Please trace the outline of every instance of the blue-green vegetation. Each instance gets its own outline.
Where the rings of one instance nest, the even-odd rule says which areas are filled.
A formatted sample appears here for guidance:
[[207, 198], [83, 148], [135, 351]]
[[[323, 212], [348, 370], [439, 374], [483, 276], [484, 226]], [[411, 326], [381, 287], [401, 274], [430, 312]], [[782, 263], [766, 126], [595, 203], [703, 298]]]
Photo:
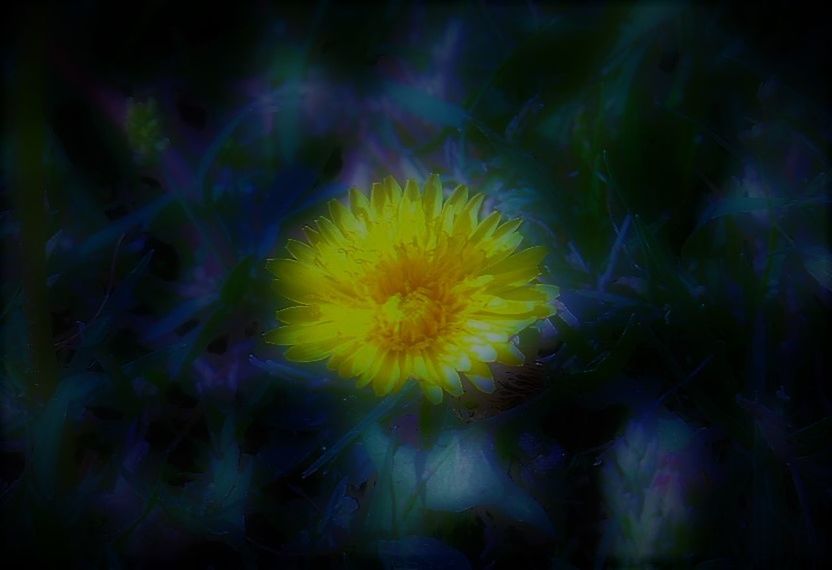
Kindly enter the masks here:
[[[832, 461], [830, 191], [826, 24], [818, 12], [792, 6], [597, 3], [319, 4], [248, 3], [208, 6], [92, 2], [20, 7], [10, 18], [17, 32], [5, 40], [6, 117], [2, 133], [2, 364], [0, 384], [0, 527], [3, 567], [419, 568], [667, 568], [809, 567], [831, 557]], [[333, 199], [388, 175], [424, 181], [431, 172], [487, 195], [484, 207], [523, 218], [526, 243], [547, 246], [544, 280], [560, 287], [557, 314], [519, 336], [526, 365], [494, 368], [498, 389], [491, 395], [472, 390], [433, 406], [412, 386], [382, 400], [319, 365], [290, 363], [261, 334], [274, 328], [279, 301], [264, 265]]]

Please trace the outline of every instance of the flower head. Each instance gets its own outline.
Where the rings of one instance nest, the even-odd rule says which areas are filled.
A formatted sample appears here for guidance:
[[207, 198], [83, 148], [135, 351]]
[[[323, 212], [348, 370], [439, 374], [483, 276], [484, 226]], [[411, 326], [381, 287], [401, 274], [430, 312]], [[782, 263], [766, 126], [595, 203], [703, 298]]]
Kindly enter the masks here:
[[167, 147], [170, 141], [164, 136], [157, 103], [155, 99], [150, 98], [145, 101], [136, 101], [132, 98], [127, 101], [127, 113], [125, 121], [125, 125], [128, 141], [138, 158], [145, 160], [155, 157]]
[[329, 203], [329, 217], [318, 218], [315, 228], [304, 228], [308, 243], [290, 239], [287, 246], [291, 259], [270, 259], [267, 266], [276, 276], [278, 293], [297, 304], [278, 311], [277, 316], [285, 325], [267, 334], [268, 342], [289, 346], [284, 356], [291, 361], [308, 362], [328, 359], [328, 366], [344, 377], [357, 377], [359, 386], [371, 384], [379, 396], [399, 389], [407, 379], [416, 379], [432, 402], [441, 401], [444, 390], [453, 395], [462, 394], [461, 374], [482, 391], [495, 389], [489, 363], [522, 364], [525, 358], [512, 341], [515, 335], [538, 320], [553, 314], [557, 287], [536, 282], [546, 250], [538, 246], [517, 251], [522, 239], [519, 219], [502, 222], [498, 211], [479, 219], [484, 194], [469, 196], [468, 189], [461, 185], [445, 200], [440, 179], [433, 174], [421, 190], [413, 180], [408, 180], [404, 189], [391, 177], [373, 186], [369, 197], [357, 190], [350, 190], [348, 207], [336, 199]]

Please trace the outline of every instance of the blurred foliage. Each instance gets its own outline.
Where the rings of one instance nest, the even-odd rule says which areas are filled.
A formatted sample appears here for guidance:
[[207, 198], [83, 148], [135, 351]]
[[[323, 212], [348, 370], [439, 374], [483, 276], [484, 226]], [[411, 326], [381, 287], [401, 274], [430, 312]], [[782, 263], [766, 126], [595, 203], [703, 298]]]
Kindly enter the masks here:
[[[2, 287], [2, 540], [6, 559], [84, 567], [146, 567], [169, 563], [200, 567], [484, 567], [583, 568], [621, 565], [683, 567], [806, 566], [829, 557], [832, 406], [828, 389], [830, 308], [828, 93], [823, 64], [829, 49], [819, 14], [805, 7], [662, 3], [387, 5], [187, 5], [147, 2], [130, 8], [102, 3], [60, 4], [41, 14], [19, 5], [9, 16], [25, 32], [4, 37], [4, 77], [29, 115], [3, 126], [2, 219], [5, 265]], [[487, 193], [486, 206], [523, 219], [528, 242], [548, 245], [545, 279], [560, 286], [559, 314], [519, 339], [530, 364], [501, 370], [495, 395], [469, 394], [434, 408], [410, 390], [382, 402], [319, 366], [296, 367], [260, 339], [279, 305], [263, 265], [334, 197], [390, 174], [422, 180], [431, 172]], [[29, 245], [46, 252], [47, 305], [26, 284]], [[45, 351], [58, 359], [57, 387], [45, 394], [35, 357]], [[43, 186], [46, 227], [31, 228], [20, 204], [38, 207]], [[43, 165], [44, 184], [26, 187], [27, 152]], [[51, 327], [51, 339], [37, 336], [28, 305]], [[39, 30], [42, 50], [21, 39]], [[43, 135], [43, 155], [28, 143]]]

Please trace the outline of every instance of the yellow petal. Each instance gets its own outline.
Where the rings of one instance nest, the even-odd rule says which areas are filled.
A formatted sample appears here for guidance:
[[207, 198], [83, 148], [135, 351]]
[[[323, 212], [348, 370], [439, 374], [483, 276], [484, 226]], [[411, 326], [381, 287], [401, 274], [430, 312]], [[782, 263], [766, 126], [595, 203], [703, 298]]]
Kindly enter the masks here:
[[295, 280], [287, 280], [279, 279], [272, 282], [271, 286], [275, 293], [280, 296], [297, 303], [306, 304], [314, 303], [319, 298], [319, 294], [314, 289], [309, 287], [307, 283]]
[[455, 219], [460, 214], [462, 207], [467, 200], [468, 196], [468, 190], [466, 186], [460, 185], [455, 190], [447, 201], [443, 205], [441, 213], [437, 222], [437, 230], [448, 234], [452, 234]]
[[378, 359], [378, 350], [374, 344], [364, 343], [356, 352], [353, 359], [353, 367], [350, 375], [356, 376], [359, 375], [363, 372], [371, 369]]
[[527, 269], [537, 271], [540, 263], [546, 256], [548, 252], [546, 248], [542, 246], [534, 246], [513, 254], [499, 262], [491, 265], [484, 270], [490, 273], [496, 274]]
[[554, 302], [559, 296], [559, 289], [557, 286], [549, 284], [536, 284], [533, 288], [544, 293], [548, 302]]
[[517, 366], [524, 364], [525, 360], [525, 355], [512, 343], [507, 343], [495, 346], [497, 353], [497, 362], [508, 365]]
[[320, 307], [317, 305], [303, 305], [285, 308], [277, 311], [277, 318], [281, 321], [288, 324], [295, 324], [308, 323], [319, 319], [321, 315]]
[[479, 390], [486, 393], [493, 393], [496, 387], [490, 366], [486, 363], [473, 361], [471, 370], [470, 370], [464, 374], [467, 380], [469, 381]]
[[370, 208], [369, 201], [366, 195], [357, 189], [352, 187], [349, 192], [350, 209], [357, 219], [361, 220], [368, 221]]
[[402, 243], [411, 243], [418, 240], [425, 230], [425, 223], [422, 203], [417, 184], [412, 180], [408, 180], [399, 206], [398, 217], [398, 226]]
[[446, 359], [456, 371], [463, 372], [469, 370], [472, 365], [472, 361], [467, 351], [459, 346], [453, 344], [446, 347], [447, 355]]
[[453, 234], [458, 236], [467, 238], [476, 227], [479, 214], [479, 210], [485, 197], [483, 194], [477, 194], [469, 200], [455, 220], [453, 230]]
[[427, 382], [421, 382], [420, 385], [425, 396], [432, 404], [438, 404], [442, 402], [443, 398], [443, 391], [440, 387], [435, 384]]
[[354, 363], [355, 359], [353, 355], [346, 355], [340, 362], [337, 368], [337, 372], [341, 377], [345, 378], [349, 378], [355, 376], [353, 372]]
[[550, 303], [557, 299], [559, 294], [559, 290], [557, 286], [546, 284], [536, 284], [530, 287], [521, 287], [513, 288], [501, 291], [499, 296], [507, 300], [528, 301]]
[[468, 337], [464, 340], [466, 348], [474, 358], [473, 362], [479, 361], [482, 362], [494, 362], [497, 358], [497, 352], [492, 344], [485, 342], [479, 338]]
[[281, 279], [296, 279], [308, 281], [310, 280], [318, 280], [323, 278], [323, 273], [316, 267], [308, 263], [290, 259], [269, 259], [266, 264], [266, 268], [277, 277]]
[[337, 200], [330, 200], [329, 207], [330, 216], [333, 222], [343, 235], [355, 238], [359, 233], [363, 231], [363, 225], [359, 222], [351, 211], [343, 204]]
[[296, 260], [309, 263], [313, 261], [316, 257], [315, 250], [310, 245], [294, 239], [289, 239], [287, 243], [286, 248]]
[[323, 323], [317, 322], [313, 324], [294, 324], [286, 325], [265, 333], [264, 337], [267, 342], [278, 345], [289, 345], [326, 340], [341, 336], [338, 324], [329, 322]]
[[512, 327], [502, 320], [497, 321], [493, 320], [479, 320], [486, 317], [472, 318], [466, 322], [467, 329], [481, 342], [484, 340], [490, 343], [495, 343], [506, 342], [510, 335], [509, 332]]
[[424, 188], [423, 207], [425, 216], [428, 221], [432, 220], [437, 217], [442, 208], [443, 200], [443, 194], [442, 185], [438, 175], [434, 174], [429, 176]]
[[518, 232], [513, 232], [498, 239], [493, 237], [490, 241], [490, 248], [497, 253], [496, 259], [501, 259], [515, 251], [523, 241], [523, 236]]
[[463, 206], [468, 200], [468, 187], [465, 185], [458, 185], [453, 192], [447, 202], [453, 209], [457, 211], [461, 210]]
[[388, 201], [388, 190], [386, 186], [378, 183], [372, 184], [370, 199], [371, 211], [376, 219], [383, 219], [385, 207], [385, 205]]
[[385, 356], [382, 364], [373, 380], [373, 387], [376, 394], [380, 396], [388, 394], [400, 380], [400, 367], [398, 353], [391, 351]]
[[441, 364], [439, 370], [444, 388], [451, 394], [455, 396], [459, 396], [464, 392], [460, 379], [459, 373], [451, 365], [445, 364]]
[[313, 228], [309, 226], [305, 226], [301, 229], [306, 237], [308, 242], [314, 247], [321, 243], [322, 238], [319, 232]]
[[494, 314], [509, 315], [521, 315], [535, 310], [541, 304], [541, 300], [528, 301], [507, 299], [501, 296], [496, 295], [491, 297], [489, 301], [483, 308], [482, 312]]
[[393, 176], [389, 176], [384, 179], [384, 183], [386, 187], [388, 197], [391, 203], [395, 205], [399, 204], [402, 198], [402, 188]]
[[337, 246], [344, 244], [344, 236], [335, 224], [329, 219], [329, 218], [323, 217], [315, 221], [323, 241], [328, 244]]
[[323, 360], [330, 356], [335, 345], [335, 340], [326, 341], [303, 344], [292, 346], [287, 349], [284, 356], [288, 360], [294, 362], [311, 362]]
[[273, 259], [267, 261], [266, 269], [279, 278], [272, 284], [281, 296], [306, 305], [318, 295], [326, 295], [329, 285], [323, 273], [317, 268], [309, 264], [289, 259]]
[[448, 363], [443, 361], [427, 360], [428, 367], [444, 390], [455, 396], [462, 395], [463, 389], [460, 380], [459, 373]]
[[479, 223], [470, 238], [472, 242], [478, 242], [491, 236], [497, 227], [501, 219], [500, 213], [496, 211], [493, 211], [483, 220]]
[[400, 357], [400, 382], [404, 382], [413, 376], [413, 354], [409, 351], [405, 351]]
[[520, 218], [515, 218], [505, 222], [495, 229], [493, 236], [493, 240], [498, 240], [507, 236], [515, 232], [522, 224], [523, 220]]
[[[504, 315], [482, 312], [475, 315], [481, 322], [486, 321], [489, 323], [489, 331], [495, 333], [501, 333], [510, 337], [515, 335], [524, 329], [537, 321], [540, 317], [534, 314], [514, 315]], [[497, 347], [498, 343], [493, 345]]]
[[411, 375], [418, 380], [422, 381], [426, 381], [429, 379], [430, 375], [426, 362], [424, 354], [420, 351], [413, 354], [412, 370]]

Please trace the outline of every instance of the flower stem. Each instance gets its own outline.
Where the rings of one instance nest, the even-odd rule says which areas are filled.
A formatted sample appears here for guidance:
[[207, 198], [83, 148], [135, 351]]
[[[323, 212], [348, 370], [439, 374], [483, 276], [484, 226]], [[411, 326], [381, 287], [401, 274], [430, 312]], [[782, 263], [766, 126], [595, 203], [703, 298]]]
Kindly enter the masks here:
[[368, 413], [365, 417], [334, 444], [327, 449], [315, 462], [302, 473], [302, 478], [307, 478], [338, 455], [345, 447], [355, 439], [364, 433], [368, 426], [372, 425], [381, 419], [388, 413], [408, 394], [415, 388], [415, 382], [411, 381], [406, 384], [400, 391], [387, 397]]

